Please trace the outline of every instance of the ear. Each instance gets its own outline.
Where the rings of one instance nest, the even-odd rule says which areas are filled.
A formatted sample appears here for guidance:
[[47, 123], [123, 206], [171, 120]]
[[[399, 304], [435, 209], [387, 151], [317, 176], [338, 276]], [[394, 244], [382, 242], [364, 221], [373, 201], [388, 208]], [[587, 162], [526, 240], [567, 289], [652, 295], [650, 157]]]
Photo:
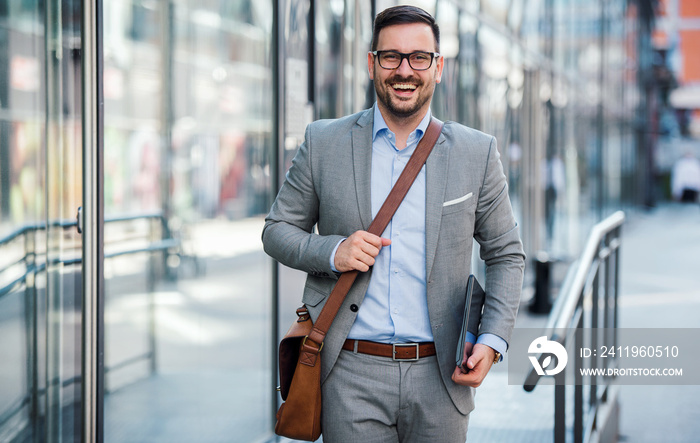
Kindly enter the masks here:
[[436, 83], [440, 83], [444, 65], [444, 57], [440, 56], [436, 61], [437, 70], [436, 77]]
[[372, 52], [368, 52], [368, 68], [369, 76], [370, 80], [374, 80], [374, 64], [375, 58]]

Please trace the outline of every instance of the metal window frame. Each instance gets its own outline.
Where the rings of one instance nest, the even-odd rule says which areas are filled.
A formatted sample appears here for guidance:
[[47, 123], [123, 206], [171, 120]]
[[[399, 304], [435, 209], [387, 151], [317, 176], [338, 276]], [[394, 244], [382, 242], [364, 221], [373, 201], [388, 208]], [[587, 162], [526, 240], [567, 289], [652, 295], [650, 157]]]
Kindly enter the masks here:
[[104, 315], [104, 221], [103, 188], [104, 178], [103, 163], [104, 144], [103, 57], [103, 0], [83, 0], [81, 8], [81, 58], [82, 96], [83, 212], [83, 235], [82, 304], [82, 442], [103, 442], [104, 368]]

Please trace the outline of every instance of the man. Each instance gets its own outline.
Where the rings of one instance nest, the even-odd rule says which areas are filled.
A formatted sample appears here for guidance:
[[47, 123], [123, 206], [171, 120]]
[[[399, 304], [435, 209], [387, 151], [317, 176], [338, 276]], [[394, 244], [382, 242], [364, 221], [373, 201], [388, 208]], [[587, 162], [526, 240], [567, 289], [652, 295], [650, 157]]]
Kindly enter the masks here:
[[[328, 332], [322, 352], [323, 442], [464, 442], [473, 399], [473, 388], [479, 386], [491, 367], [506, 350], [517, 311], [525, 259], [509, 201], [506, 184], [494, 138], [455, 123], [446, 123], [431, 155], [381, 238], [366, 231], [427, 127], [431, 117], [430, 102], [443, 70], [443, 60], [439, 55], [439, 30], [433, 18], [420, 8], [401, 6], [388, 9], [376, 16], [372, 49], [368, 56], [369, 74], [375, 85], [377, 100], [374, 108], [336, 120], [318, 121], [308, 126], [304, 140], [267, 219], [262, 238], [266, 252], [284, 264], [309, 273], [302, 298], [315, 322], [340, 273], [352, 270], [361, 271]], [[478, 340], [471, 339], [465, 349], [466, 370], [455, 366], [455, 356], [471, 263], [473, 238], [481, 244], [481, 256], [486, 262], [486, 296]], [[411, 350], [415, 359], [394, 361], [392, 343]], [[367, 349], [380, 349], [386, 356], [369, 355]]]

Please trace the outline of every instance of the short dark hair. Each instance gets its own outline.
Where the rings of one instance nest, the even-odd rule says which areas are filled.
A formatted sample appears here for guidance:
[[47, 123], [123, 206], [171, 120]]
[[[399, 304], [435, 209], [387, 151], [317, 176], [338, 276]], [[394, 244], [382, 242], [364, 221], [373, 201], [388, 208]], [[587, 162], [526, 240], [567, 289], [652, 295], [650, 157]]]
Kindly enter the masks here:
[[393, 25], [419, 23], [425, 23], [431, 27], [435, 39], [436, 51], [439, 52], [440, 40], [440, 33], [438, 25], [433, 17], [428, 13], [422, 9], [414, 6], [402, 5], [388, 8], [378, 14], [375, 19], [371, 47], [372, 52], [377, 50], [379, 32], [384, 28]]

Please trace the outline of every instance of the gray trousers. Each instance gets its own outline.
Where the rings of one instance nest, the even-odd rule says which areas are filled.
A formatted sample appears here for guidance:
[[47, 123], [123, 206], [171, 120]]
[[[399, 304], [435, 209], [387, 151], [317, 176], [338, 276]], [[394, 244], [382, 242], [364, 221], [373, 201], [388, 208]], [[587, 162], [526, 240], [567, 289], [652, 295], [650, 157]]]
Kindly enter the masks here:
[[416, 362], [395, 362], [388, 358], [356, 353], [343, 350], [322, 387], [323, 399], [322, 426], [324, 443], [417, 443], [421, 442], [442, 443], [465, 443], [469, 416], [461, 414], [453, 404], [441, 380], [436, 357], [423, 358]]

